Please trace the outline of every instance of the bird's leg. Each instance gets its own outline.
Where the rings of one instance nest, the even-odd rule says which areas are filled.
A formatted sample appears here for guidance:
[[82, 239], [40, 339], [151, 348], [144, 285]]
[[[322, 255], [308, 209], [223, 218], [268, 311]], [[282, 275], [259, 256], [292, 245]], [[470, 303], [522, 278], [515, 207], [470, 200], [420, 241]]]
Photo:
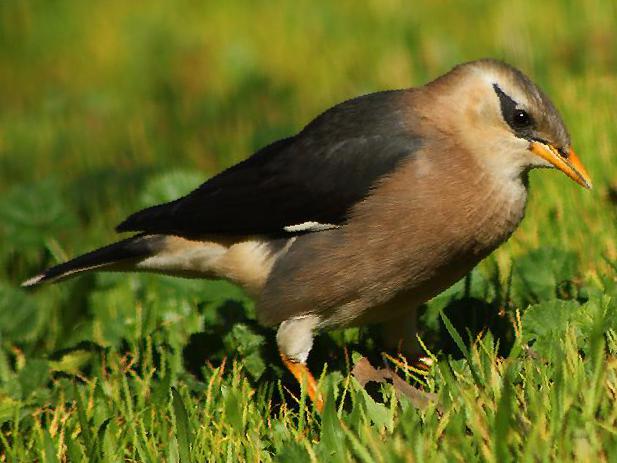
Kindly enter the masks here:
[[281, 353], [281, 358], [284, 364], [294, 376], [301, 385], [304, 384], [307, 390], [307, 393], [309, 397], [314, 404], [318, 412], [322, 412], [324, 404], [322, 395], [318, 388], [317, 382], [312, 374], [306, 365], [289, 359], [285, 354]]
[[312, 315], [308, 315], [287, 320], [280, 324], [277, 333], [277, 342], [282, 360], [285, 365], [301, 384], [305, 384], [309, 397], [315, 405], [316, 409], [321, 412], [323, 408], [323, 398], [318, 388], [316, 380], [310, 372], [306, 365], [306, 361], [313, 344], [313, 332], [318, 323], [318, 317]]
[[382, 330], [385, 348], [394, 350], [411, 358], [419, 357], [421, 351], [420, 346], [416, 337], [417, 329], [417, 307], [411, 307], [393, 318], [382, 324]]
[[382, 324], [384, 347], [404, 355], [412, 366], [426, 370], [429, 365], [430, 359], [424, 356], [417, 338], [417, 307], [412, 307], [386, 322]]

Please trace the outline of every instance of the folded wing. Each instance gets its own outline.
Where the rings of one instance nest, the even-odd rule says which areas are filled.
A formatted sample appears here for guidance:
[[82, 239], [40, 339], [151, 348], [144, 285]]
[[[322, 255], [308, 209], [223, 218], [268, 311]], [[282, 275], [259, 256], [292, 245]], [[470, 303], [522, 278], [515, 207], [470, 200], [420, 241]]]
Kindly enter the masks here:
[[421, 141], [410, 129], [410, 114], [404, 103], [405, 91], [389, 91], [364, 96], [339, 104], [318, 117], [296, 136], [280, 140], [260, 150], [244, 161], [220, 173], [186, 196], [174, 201], [145, 209], [132, 215], [117, 227], [118, 231], [172, 234], [189, 237], [212, 233], [231, 234], [270, 234], [274, 235], [318, 230], [342, 224], [353, 205], [364, 198], [378, 179], [386, 175], [421, 146]]

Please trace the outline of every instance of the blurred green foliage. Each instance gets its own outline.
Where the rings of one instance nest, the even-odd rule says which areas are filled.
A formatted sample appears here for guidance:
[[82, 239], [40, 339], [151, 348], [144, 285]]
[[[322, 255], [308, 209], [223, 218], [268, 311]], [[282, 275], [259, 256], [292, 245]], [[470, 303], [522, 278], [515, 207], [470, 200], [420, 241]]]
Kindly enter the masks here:
[[[0, 461], [158, 461], [251, 460], [312, 461], [611, 460], [617, 455], [615, 394], [617, 384], [615, 299], [617, 295], [617, 206], [611, 193], [617, 185], [615, 108], [617, 89], [617, 4], [609, 0], [406, 2], [401, 0], [264, 2], [175, 0], [83, 2], [76, 0], [8, 0], [0, 4]], [[257, 325], [252, 301], [236, 287], [223, 282], [182, 281], [158, 276], [90, 275], [29, 294], [18, 288], [19, 282], [51, 264], [114, 239], [113, 226], [136, 209], [177, 197], [265, 144], [295, 132], [324, 109], [344, 99], [377, 90], [421, 85], [460, 62], [487, 56], [503, 59], [525, 70], [545, 89], [563, 113], [576, 149], [594, 179], [594, 191], [585, 193], [560, 173], [536, 172], [531, 177], [532, 194], [525, 221], [512, 239], [464, 280], [433, 300], [423, 313], [422, 338], [439, 359], [423, 387], [439, 394], [439, 405], [419, 411], [385, 385], [374, 394], [362, 389], [349, 375], [349, 351], [379, 355], [380, 335], [369, 327], [319, 337], [309, 362], [316, 371], [329, 364], [322, 385], [330, 400], [321, 418], [291, 397], [300, 390], [281, 369], [272, 332]], [[454, 329], [465, 343], [463, 356], [452, 335]]]

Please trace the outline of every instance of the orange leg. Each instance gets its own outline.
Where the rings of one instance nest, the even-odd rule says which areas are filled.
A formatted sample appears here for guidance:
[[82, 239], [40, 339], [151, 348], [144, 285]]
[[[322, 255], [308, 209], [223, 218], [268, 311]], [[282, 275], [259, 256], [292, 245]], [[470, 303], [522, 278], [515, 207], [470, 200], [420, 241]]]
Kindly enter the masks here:
[[318, 412], [321, 413], [323, 409], [324, 403], [322, 396], [318, 388], [317, 382], [305, 364], [299, 362], [295, 362], [283, 354], [281, 352], [281, 358], [284, 364], [298, 381], [301, 385], [306, 383], [307, 392], [310, 398]]

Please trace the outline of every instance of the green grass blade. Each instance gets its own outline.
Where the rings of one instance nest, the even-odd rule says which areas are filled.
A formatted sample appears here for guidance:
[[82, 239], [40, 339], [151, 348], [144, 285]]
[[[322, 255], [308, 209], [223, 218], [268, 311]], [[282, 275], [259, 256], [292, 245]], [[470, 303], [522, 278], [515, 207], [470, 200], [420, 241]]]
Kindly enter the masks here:
[[45, 459], [45, 463], [58, 463], [58, 460], [55, 446], [51, 435], [48, 430], [44, 430], [44, 439], [45, 453], [44, 451]]
[[503, 376], [503, 383], [495, 417], [493, 437], [494, 439], [494, 447], [497, 459], [501, 463], [506, 463], [512, 460], [508, 446], [513, 412], [514, 396], [514, 392], [511, 380], [511, 375], [508, 369]]
[[446, 315], [441, 310], [440, 316], [448, 332], [461, 352], [468, 361], [470, 361], [470, 357], [469, 352], [464, 343], [461, 337]]
[[86, 409], [81, 397], [77, 383], [74, 383], [73, 388], [76, 404], [81, 432], [82, 441], [86, 449], [88, 455], [91, 455], [93, 450], [93, 439], [90, 430], [90, 425], [86, 415]]
[[184, 403], [180, 395], [176, 389], [172, 387], [172, 401], [176, 424], [176, 436], [181, 463], [189, 463], [192, 461], [191, 456], [191, 447], [193, 438], [189, 423], [188, 416]]

